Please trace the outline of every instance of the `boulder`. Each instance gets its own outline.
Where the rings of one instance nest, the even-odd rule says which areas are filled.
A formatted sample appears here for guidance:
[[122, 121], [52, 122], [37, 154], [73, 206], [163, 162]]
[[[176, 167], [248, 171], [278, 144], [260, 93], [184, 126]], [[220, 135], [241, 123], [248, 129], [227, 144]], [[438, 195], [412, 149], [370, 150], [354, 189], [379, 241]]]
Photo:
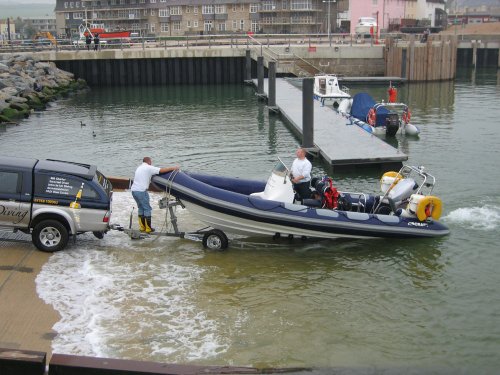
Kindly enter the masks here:
[[45, 108], [45, 104], [61, 95], [66, 95], [71, 91], [79, 90], [87, 87], [86, 82], [80, 79], [76, 82], [72, 73], [61, 70], [52, 62], [45, 62], [36, 60], [31, 54], [21, 54], [17, 55], [0, 55], [0, 111], [1, 115], [0, 122], [5, 121], [8, 119], [28, 116], [32, 108], [39, 109]]

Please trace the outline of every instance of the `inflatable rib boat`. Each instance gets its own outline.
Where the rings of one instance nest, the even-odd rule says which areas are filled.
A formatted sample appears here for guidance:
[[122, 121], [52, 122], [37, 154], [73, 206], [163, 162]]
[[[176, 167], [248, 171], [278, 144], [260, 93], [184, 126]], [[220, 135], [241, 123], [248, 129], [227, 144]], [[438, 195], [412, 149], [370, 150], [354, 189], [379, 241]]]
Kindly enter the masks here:
[[389, 172], [383, 175], [381, 181], [381, 194], [354, 193], [337, 191], [329, 178], [314, 179], [311, 186], [313, 198], [297, 202], [289, 176], [289, 171], [283, 163], [279, 160], [267, 182], [176, 171], [152, 177], [154, 184], [174, 197], [194, 215], [214, 229], [206, 235], [203, 242], [205, 247], [226, 248], [228, 241], [225, 232], [254, 236], [296, 236], [308, 238], [338, 238], [342, 237], [361, 238], [412, 238], [435, 237], [447, 235], [450, 230], [439, 220], [442, 210], [442, 201], [437, 197], [430, 195], [435, 183], [435, 178], [419, 167], [404, 166], [399, 172]]

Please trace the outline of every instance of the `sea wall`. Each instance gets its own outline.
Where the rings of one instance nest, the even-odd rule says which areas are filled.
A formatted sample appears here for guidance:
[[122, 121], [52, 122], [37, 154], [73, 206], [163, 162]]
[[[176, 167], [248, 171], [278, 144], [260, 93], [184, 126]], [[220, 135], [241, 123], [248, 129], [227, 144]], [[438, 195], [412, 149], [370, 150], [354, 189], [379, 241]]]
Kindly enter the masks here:
[[15, 123], [16, 119], [28, 117], [33, 110], [41, 110], [45, 108], [47, 103], [60, 97], [68, 95], [71, 92], [86, 88], [88, 84], [83, 80], [75, 80], [74, 75], [60, 69], [52, 62], [44, 62], [40, 61], [32, 55], [27, 54], [17, 55], [0, 55], [0, 123]]

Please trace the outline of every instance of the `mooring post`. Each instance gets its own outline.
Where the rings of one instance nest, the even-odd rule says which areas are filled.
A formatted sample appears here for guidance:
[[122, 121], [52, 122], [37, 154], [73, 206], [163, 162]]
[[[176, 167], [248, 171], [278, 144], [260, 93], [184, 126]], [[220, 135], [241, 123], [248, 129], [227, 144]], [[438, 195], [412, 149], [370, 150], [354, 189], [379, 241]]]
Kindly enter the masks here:
[[271, 60], [268, 64], [268, 107], [270, 111], [275, 111], [276, 109], [276, 62]]
[[257, 95], [263, 95], [264, 91], [264, 60], [263, 56], [258, 56], [257, 61], [257, 76], [258, 82], [257, 91]]
[[473, 41], [472, 43], [473, 49], [472, 63], [474, 68], [476, 68], [477, 64], [477, 41]]
[[245, 72], [246, 76], [245, 80], [247, 81], [251, 81], [252, 77], [251, 70], [251, 52], [248, 48], [246, 51], [246, 60], [245, 58], [246, 64], [246, 70]]
[[302, 147], [307, 148], [314, 148], [314, 111], [313, 92], [314, 78], [304, 78], [303, 81], [302, 91], [303, 97], [302, 104], [303, 102], [302, 130], [303, 134]]

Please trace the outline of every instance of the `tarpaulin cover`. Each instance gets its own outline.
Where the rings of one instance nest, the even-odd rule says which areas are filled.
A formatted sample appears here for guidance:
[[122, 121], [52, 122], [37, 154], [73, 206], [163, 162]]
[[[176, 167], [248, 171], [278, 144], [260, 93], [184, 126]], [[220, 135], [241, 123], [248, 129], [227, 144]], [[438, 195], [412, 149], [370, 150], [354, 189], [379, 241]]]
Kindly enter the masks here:
[[[367, 115], [369, 111], [376, 103], [374, 99], [370, 95], [366, 93], [359, 93], [354, 95], [351, 110], [351, 115], [358, 119], [362, 121], [367, 122]], [[383, 107], [378, 107], [376, 114], [376, 126], [381, 126], [385, 125], [387, 116], [390, 112], [387, 108]]]

